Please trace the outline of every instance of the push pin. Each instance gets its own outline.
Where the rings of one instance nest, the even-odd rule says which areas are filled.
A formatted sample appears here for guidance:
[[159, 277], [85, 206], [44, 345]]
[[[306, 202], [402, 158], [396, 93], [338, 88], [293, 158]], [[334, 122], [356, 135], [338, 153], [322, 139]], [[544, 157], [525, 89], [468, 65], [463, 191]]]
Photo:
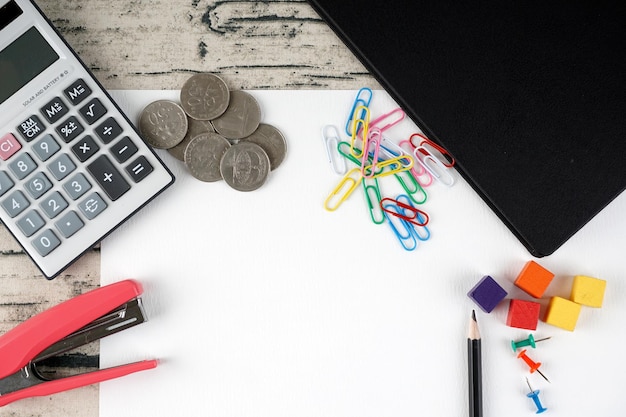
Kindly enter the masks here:
[[524, 349], [518, 354], [518, 358], [521, 358], [528, 365], [530, 369], [530, 373], [532, 373], [536, 371], [548, 382], [550, 382], [546, 377], [540, 370], [539, 372], [539, 367], [541, 366], [541, 362], [535, 362], [530, 358], [526, 355], [526, 350]]
[[536, 348], [536, 343], [546, 340], [550, 339], [550, 337], [535, 340], [532, 334], [529, 334], [528, 338], [520, 341], [516, 342], [512, 340], [511, 343], [512, 348], [514, 352], [519, 348], [526, 346], [531, 346], [532, 348]]
[[537, 408], [536, 414], [539, 414], [544, 412], [547, 411], [547, 408], [543, 407], [540, 401], [539, 396], [540, 390], [533, 390], [527, 378], [526, 377], [526, 381], [530, 391], [527, 395], [527, 397], [531, 398], [535, 404]]

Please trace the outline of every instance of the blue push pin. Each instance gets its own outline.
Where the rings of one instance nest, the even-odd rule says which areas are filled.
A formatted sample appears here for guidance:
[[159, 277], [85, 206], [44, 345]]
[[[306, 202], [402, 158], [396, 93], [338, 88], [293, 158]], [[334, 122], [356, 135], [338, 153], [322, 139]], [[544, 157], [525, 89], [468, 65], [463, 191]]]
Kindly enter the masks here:
[[535, 404], [537, 408], [536, 414], [539, 414], [544, 412], [547, 411], [547, 408], [544, 408], [541, 403], [539, 399], [539, 396], [540, 390], [533, 390], [527, 378], [526, 377], [526, 381], [530, 390], [531, 391], [527, 394], [527, 397], [532, 398], [532, 399]]
[[546, 340], [550, 339], [550, 337], [543, 338], [541, 339], [535, 340], [532, 334], [529, 334], [528, 338], [517, 342], [512, 340], [511, 345], [512, 349], [514, 352], [519, 348], [527, 346], [531, 346], [532, 348], [536, 348], [536, 343]]

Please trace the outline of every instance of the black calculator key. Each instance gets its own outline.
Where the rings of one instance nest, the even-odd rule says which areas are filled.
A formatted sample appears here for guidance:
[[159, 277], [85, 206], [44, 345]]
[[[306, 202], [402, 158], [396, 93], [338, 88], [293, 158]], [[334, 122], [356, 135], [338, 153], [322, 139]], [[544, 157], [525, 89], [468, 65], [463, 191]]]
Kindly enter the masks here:
[[95, 129], [96, 133], [101, 140], [104, 144], [108, 144], [122, 133], [122, 129], [114, 118], [111, 117], [107, 119]]
[[87, 135], [72, 147], [72, 151], [79, 160], [79, 161], [84, 162], [96, 153], [99, 149], [99, 147], [94, 140], [90, 135]]
[[111, 148], [111, 152], [116, 160], [120, 163], [124, 163], [133, 155], [139, 150], [129, 137], [126, 136], [114, 145]]
[[82, 79], [77, 79], [74, 83], [64, 90], [64, 93], [73, 105], [77, 105], [89, 96], [92, 92], [91, 90]]
[[17, 128], [18, 131], [23, 138], [28, 142], [32, 141], [35, 138], [45, 130], [45, 126], [38, 116], [33, 115], [22, 122]]
[[71, 116], [61, 124], [56, 127], [56, 131], [66, 143], [69, 143], [84, 131], [84, 127], [83, 127], [75, 116]]
[[63, 116], [68, 113], [69, 109], [65, 104], [59, 97], [55, 97], [55, 98], [42, 107], [40, 110], [44, 117], [51, 123], [55, 123]]
[[87, 166], [87, 169], [102, 188], [111, 200], [115, 201], [131, 188], [128, 183], [106, 155], [102, 155]]
[[130, 163], [126, 169], [126, 171], [136, 183], [140, 182], [142, 180], [149, 174], [153, 171], [153, 167], [144, 156], [140, 156], [131, 163]]
[[94, 98], [85, 105], [79, 111], [85, 121], [90, 125], [94, 123], [106, 114], [107, 110], [98, 98]]

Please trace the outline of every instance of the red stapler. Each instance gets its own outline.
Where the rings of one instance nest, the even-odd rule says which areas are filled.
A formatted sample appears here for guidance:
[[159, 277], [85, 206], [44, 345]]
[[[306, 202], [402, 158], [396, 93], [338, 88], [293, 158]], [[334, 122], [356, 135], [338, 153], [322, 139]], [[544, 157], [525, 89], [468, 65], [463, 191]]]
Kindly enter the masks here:
[[151, 369], [157, 366], [157, 360], [146, 360], [114, 367], [55, 379], [46, 377], [38, 370], [38, 364], [47, 359], [75, 348], [142, 323], [146, 320], [141, 303], [142, 285], [134, 280], [126, 280], [96, 289], [55, 306], [23, 322], [0, 337], [0, 407], [27, 397], [45, 396], [123, 376], [139, 371]]

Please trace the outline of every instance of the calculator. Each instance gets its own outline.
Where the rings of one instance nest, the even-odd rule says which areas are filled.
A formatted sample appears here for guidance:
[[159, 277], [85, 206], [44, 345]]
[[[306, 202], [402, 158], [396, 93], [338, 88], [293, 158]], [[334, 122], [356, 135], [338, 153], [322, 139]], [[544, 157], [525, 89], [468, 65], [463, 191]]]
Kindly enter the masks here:
[[35, 4], [28, 0], [0, 0], [0, 219], [48, 280], [56, 277], [69, 265], [174, 182], [174, 176], [153, 151], [142, 139], [136, 129]]

